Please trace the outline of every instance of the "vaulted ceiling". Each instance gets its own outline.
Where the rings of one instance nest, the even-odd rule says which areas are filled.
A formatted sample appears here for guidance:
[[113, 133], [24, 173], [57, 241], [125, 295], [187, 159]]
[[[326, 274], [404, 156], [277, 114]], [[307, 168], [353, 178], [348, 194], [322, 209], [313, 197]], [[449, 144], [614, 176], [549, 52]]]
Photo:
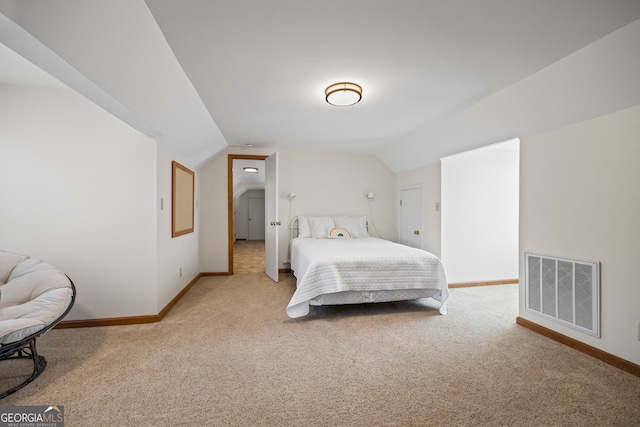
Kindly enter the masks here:
[[[230, 145], [375, 154], [397, 173], [433, 162], [444, 156], [514, 137], [522, 137], [640, 103], [640, 51], [640, 1], [636, 0], [341, 0], [246, 0], [226, 1], [196, 0], [117, 0], [88, 2], [81, 0], [0, 0], [0, 41], [50, 75], [198, 166]], [[324, 88], [337, 81], [353, 81], [363, 86], [363, 101], [351, 107], [333, 107], [324, 102]], [[12, 79], [7, 60], [3, 62], [0, 81], [16, 84], [30, 84]]]

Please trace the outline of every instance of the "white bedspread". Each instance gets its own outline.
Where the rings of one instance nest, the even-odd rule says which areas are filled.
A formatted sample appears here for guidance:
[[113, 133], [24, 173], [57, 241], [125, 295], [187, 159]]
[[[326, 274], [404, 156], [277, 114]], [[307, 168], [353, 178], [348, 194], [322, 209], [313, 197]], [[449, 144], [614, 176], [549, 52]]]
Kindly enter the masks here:
[[291, 240], [291, 267], [297, 279], [297, 288], [287, 307], [287, 314], [292, 318], [304, 316], [309, 313], [309, 302], [320, 295], [348, 291], [361, 291], [426, 289], [437, 290], [434, 295], [441, 303], [440, 313], [445, 314], [448, 289], [444, 270], [439, 258], [429, 252], [373, 237], [362, 237], [350, 239], [332, 239], [296, 238]]

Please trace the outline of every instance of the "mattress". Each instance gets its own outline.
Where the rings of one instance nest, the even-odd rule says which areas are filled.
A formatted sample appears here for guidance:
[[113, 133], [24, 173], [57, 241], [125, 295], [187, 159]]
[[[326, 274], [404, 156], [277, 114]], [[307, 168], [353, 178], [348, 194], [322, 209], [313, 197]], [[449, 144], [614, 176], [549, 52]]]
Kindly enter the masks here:
[[444, 269], [438, 257], [424, 250], [410, 247], [374, 237], [362, 237], [351, 239], [333, 239], [295, 238], [290, 241], [291, 267], [297, 280], [296, 289], [287, 307], [287, 314], [293, 318], [305, 316], [309, 313], [309, 305], [340, 304], [392, 301], [429, 297], [437, 298], [441, 302], [440, 312], [445, 315], [448, 290]]

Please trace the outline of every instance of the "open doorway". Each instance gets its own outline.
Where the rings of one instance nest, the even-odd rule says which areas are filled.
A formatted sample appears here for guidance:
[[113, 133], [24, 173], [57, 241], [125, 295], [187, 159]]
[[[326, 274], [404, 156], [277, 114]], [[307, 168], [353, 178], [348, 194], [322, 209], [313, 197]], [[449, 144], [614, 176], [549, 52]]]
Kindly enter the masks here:
[[[234, 232], [235, 236], [233, 257], [234, 267], [234, 274], [245, 274], [260, 273], [265, 271], [265, 192], [263, 188], [252, 188], [246, 190], [234, 198]], [[234, 168], [238, 169], [237, 164]]]
[[256, 273], [265, 271], [264, 209], [265, 205], [265, 174], [264, 159], [268, 156], [229, 154], [228, 159], [228, 219], [229, 247], [228, 251], [229, 261], [229, 274], [243, 274]]
[[519, 274], [518, 244], [519, 234], [519, 138], [460, 153], [441, 159], [442, 241], [441, 258], [445, 266], [449, 284], [483, 283], [487, 284], [508, 283], [517, 283]]

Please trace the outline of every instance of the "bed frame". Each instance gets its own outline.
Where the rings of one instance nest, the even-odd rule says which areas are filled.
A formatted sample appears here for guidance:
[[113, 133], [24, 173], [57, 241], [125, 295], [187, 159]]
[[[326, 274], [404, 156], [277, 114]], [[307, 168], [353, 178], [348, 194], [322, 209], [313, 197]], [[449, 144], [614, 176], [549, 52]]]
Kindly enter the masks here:
[[[401, 301], [432, 297], [440, 301], [441, 305], [439, 312], [446, 315], [446, 301], [448, 294], [446, 283], [440, 262], [437, 272], [430, 268], [429, 273], [437, 276], [437, 285], [433, 287], [427, 286], [413, 286], [403, 287], [395, 285], [387, 287], [365, 289], [352, 289], [328, 286], [327, 292], [317, 293], [318, 276], [307, 283], [316, 283], [310, 288], [305, 285], [299, 289], [300, 282], [309, 278], [308, 270], [304, 269], [301, 276], [295, 271], [292, 256], [292, 246], [298, 246], [295, 241], [299, 234], [299, 217], [294, 217], [290, 223], [289, 261], [291, 265], [291, 271], [297, 281], [296, 290], [287, 308], [287, 314], [292, 318], [305, 316], [308, 312], [308, 306], [357, 304], [363, 303]], [[369, 232], [369, 225], [367, 220], [366, 227]], [[341, 280], [347, 276], [340, 274]], [[415, 265], [410, 269], [416, 272]], [[372, 275], [372, 283], [376, 282]], [[314, 290], [309, 293], [309, 288]], [[352, 280], [347, 278], [346, 281]]]

